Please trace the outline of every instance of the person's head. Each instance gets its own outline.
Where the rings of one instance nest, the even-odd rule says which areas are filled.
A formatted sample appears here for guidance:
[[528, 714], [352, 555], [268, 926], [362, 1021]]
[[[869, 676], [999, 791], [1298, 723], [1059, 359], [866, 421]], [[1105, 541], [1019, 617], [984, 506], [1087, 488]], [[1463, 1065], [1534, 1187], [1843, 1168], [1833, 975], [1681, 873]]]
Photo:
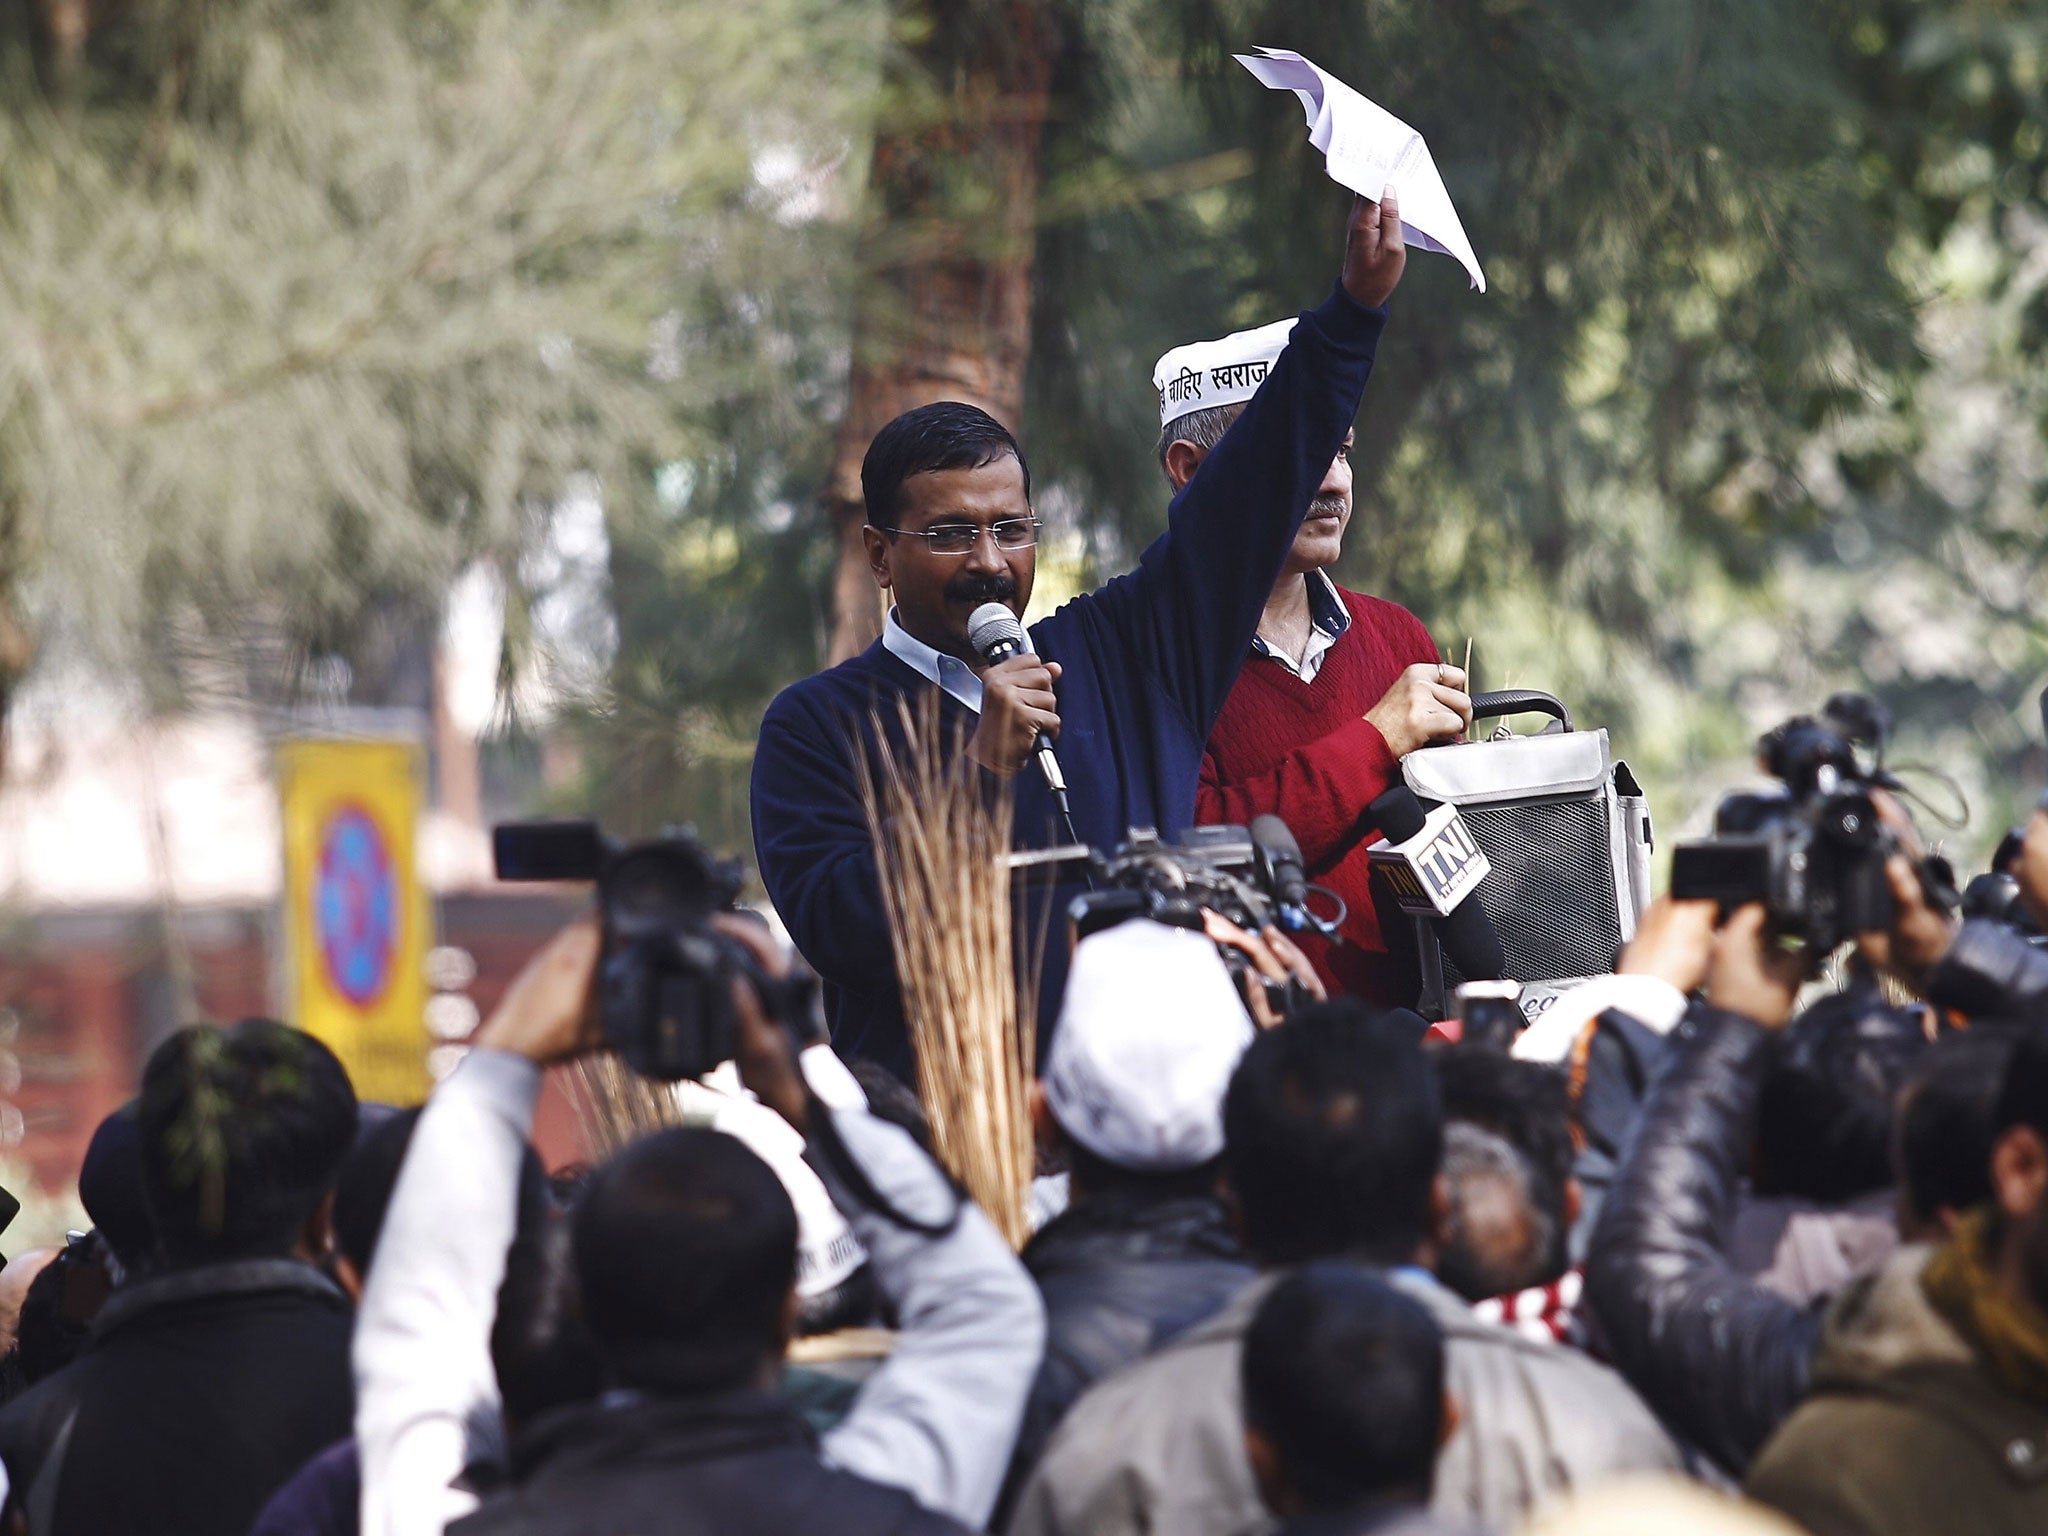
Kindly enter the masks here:
[[1936, 1241], [1950, 1233], [1961, 1214], [1990, 1200], [1990, 1163], [1997, 1107], [2014, 1048], [2011, 1035], [1979, 1029], [1945, 1035], [1930, 1048], [1901, 1095], [1895, 1124], [1899, 1232], [1908, 1241]]
[[118, 1276], [125, 1279], [147, 1269], [157, 1243], [144, 1188], [139, 1106], [133, 1099], [108, 1115], [95, 1131], [87, 1149], [79, 1177], [79, 1198], [108, 1247]]
[[[1331, 567], [1341, 557], [1343, 540], [1353, 511], [1354, 480], [1351, 459], [1356, 434], [1347, 433], [1300, 525], [1282, 573], [1283, 580]], [[1162, 428], [1156, 452], [1162, 471], [1175, 494], [1186, 485], [1245, 408], [1242, 403], [1195, 410], [1175, 418]]]
[[1890, 1186], [1893, 1115], [1898, 1095], [1929, 1045], [1922, 1010], [1888, 1004], [1874, 986], [1858, 984], [1814, 1004], [1780, 1032], [1759, 1095], [1754, 1169], [1758, 1191], [1835, 1205]]
[[1550, 1067], [1476, 1046], [1453, 1046], [1436, 1052], [1447, 1124], [1443, 1168], [1447, 1214], [1438, 1249], [1437, 1272], [1446, 1285], [1475, 1302], [1556, 1281], [1569, 1266], [1569, 1237], [1583, 1198], [1574, 1175], [1568, 1086], [1562, 1074]]
[[1076, 1201], [1117, 1186], [1183, 1193], [1211, 1187], [1224, 1139], [1222, 1105], [1231, 1075], [1255, 1031], [1214, 942], [1205, 934], [1136, 917], [1083, 939], [1076, 948], [1043, 1076], [1034, 1091], [1033, 1108], [1041, 1146], [1066, 1160]]
[[620, 1385], [687, 1393], [719, 1390], [763, 1381], [781, 1359], [794, 1327], [799, 1226], [792, 1200], [770, 1167], [738, 1138], [709, 1128], [683, 1127], [660, 1131], [628, 1146], [593, 1174], [573, 1217], [574, 1262], [584, 1320], [604, 1360], [608, 1379]]
[[2038, 1308], [2048, 1308], [2048, 1039], [2031, 1032], [2016, 1045], [1998, 1101], [1989, 1170], [1999, 1271], [2021, 1298]]
[[1031, 503], [1029, 466], [1015, 437], [985, 411], [959, 402], [942, 402], [907, 411], [882, 428], [867, 449], [861, 472], [867, 519], [861, 534], [876, 581], [891, 594], [903, 627], [918, 640], [972, 663], [978, 660], [967, 635], [967, 622], [974, 609], [990, 601], [1002, 602], [1021, 618], [1030, 598], [1035, 572], [1037, 525]]
[[1246, 1447], [1262, 1496], [1276, 1515], [1333, 1514], [1370, 1506], [1422, 1506], [1431, 1499], [1437, 1451], [1456, 1426], [1456, 1409], [1446, 1396], [1442, 1331], [1424, 1307], [1379, 1277], [1346, 1263], [1310, 1264], [1280, 1282], [1261, 1304], [1246, 1333], [1242, 1361]]
[[317, 1039], [272, 1020], [249, 1018], [229, 1027], [195, 1026], [175, 1032], [154, 1051], [144, 1069], [139, 1111], [143, 1181], [161, 1263], [175, 1267], [256, 1257], [320, 1257], [326, 1249], [328, 1205], [335, 1175], [357, 1132], [358, 1104], [345, 1072], [333, 1053]]
[[1231, 1079], [1224, 1106], [1224, 1167], [1228, 1190], [1245, 1244], [1259, 1262], [1270, 1267], [1339, 1256], [1379, 1264], [1431, 1263], [1441, 1211], [1442, 1102], [1436, 1069], [1408, 1021], [1378, 1014], [1353, 999], [1303, 1008], [1251, 1042]]

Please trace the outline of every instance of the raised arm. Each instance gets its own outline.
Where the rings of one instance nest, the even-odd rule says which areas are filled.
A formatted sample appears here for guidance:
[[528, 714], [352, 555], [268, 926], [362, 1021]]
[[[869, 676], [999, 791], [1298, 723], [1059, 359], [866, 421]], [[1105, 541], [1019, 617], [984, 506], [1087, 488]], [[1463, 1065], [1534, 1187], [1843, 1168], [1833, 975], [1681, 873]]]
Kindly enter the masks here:
[[1170, 506], [1167, 531], [1144, 552], [1138, 567], [1098, 594], [1156, 677], [1175, 691], [1191, 725], [1206, 736], [1237, 674], [1299, 525], [1356, 416], [1386, 317], [1385, 304], [1406, 264], [1396, 204], [1390, 195], [1382, 204], [1354, 201], [1342, 278], [1321, 306], [1304, 313], [1260, 390]]
[[[927, 1236], [902, 1227], [864, 1203], [830, 1162], [812, 1155], [828, 1189], [867, 1250], [877, 1281], [896, 1308], [901, 1332], [890, 1357], [863, 1387], [847, 1419], [824, 1437], [823, 1451], [838, 1466], [907, 1489], [924, 1504], [980, 1530], [994, 1509], [1044, 1346], [1045, 1320], [1040, 1294], [1022, 1265], [982, 1211], [958, 1199], [945, 1175], [905, 1132], [857, 1108], [831, 1110], [840, 1143], [890, 1204], [927, 1222], [941, 1219], [958, 1204], [959, 1220], [941, 1236]], [[806, 1051], [807, 1069], [824, 1048]]]
[[[876, 1280], [897, 1310], [900, 1336], [889, 1358], [863, 1386], [848, 1417], [822, 1439], [825, 1456], [841, 1468], [908, 1491], [927, 1507], [980, 1529], [992, 1511], [1014, 1445], [1026, 1397], [1042, 1356], [1046, 1328], [1036, 1285], [984, 1214], [959, 1196], [942, 1170], [902, 1131], [869, 1113], [861, 1090], [829, 1047], [817, 1042], [796, 1055], [789, 1026], [768, 1017], [750, 986], [736, 989], [740, 1073], [747, 1087], [806, 1137], [808, 1158], [865, 1248]], [[787, 965], [759, 930], [727, 927], [772, 975]]]
[[1646, 1099], [1634, 1142], [1625, 1155], [1593, 1235], [1587, 1267], [1588, 1293], [1614, 1364], [1668, 1424], [1737, 1475], [1805, 1392], [1819, 1335], [1819, 1316], [1768, 1290], [1737, 1270], [1725, 1250], [1754, 1132], [1758, 1098], [1774, 1027], [1789, 1016], [1799, 978], [1765, 946], [1763, 908], [1751, 905], [1738, 912], [1716, 943], [1708, 996], [1728, 1006], [1697, 1008], [1676, 1031], [1676, 1058]]
[[586, 1028], [585, 1003], [598, 949], [596, 924], [585, 921], [562, 932], [525, 967], [478, 1036], [478, 1044], [436, 1091], [421, 1117], [392, 1196], [359, 1312], [352, 1347], [357, 1396], [356, 1433], [362, 1461], [362, 1536], [434, 1536], [477, 1506], [475, 1496], [454, 1486], [466, 1465], [504, 1449], [500, 1401], [488, 1340], [515, 1230], [520, 1166], [540, 1085], [540, 1062], [573, 1049]]

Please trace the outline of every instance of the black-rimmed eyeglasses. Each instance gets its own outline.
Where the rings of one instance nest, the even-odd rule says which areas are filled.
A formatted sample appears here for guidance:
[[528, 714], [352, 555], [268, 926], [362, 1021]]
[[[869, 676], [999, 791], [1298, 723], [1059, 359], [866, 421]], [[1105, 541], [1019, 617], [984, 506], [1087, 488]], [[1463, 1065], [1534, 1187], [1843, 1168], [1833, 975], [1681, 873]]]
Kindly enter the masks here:
[[1041, 525], [1039, 520], [1034, 519], [1006, 519], [986, 526], [971, 524], [946, 524], [923, 530], [908, 530], [897, 528], [878, 528], [882, 532], [892, 535], [908, 535], [924, 539], [933, 555], [966, 555], [978, 547], [984, 532], [992, 536], [998, 549], [1011, 551], [1032, 547], [1037, 541]]

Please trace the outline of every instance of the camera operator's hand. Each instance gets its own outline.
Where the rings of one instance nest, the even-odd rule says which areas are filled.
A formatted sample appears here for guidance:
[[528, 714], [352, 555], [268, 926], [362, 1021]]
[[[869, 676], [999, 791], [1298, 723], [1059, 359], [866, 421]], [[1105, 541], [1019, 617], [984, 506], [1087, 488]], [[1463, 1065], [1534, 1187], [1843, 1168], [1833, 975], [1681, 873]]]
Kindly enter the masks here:
[[520, 1055], [542, 1066], [568, 1059], [599, 1046], [602, 1038], [594, 1004], [593, 982], [603, 940], [596, 917], [583, 917], [559, 932], [523, 966], [470, 1044]]
[[1924, 993], [1930, 975], [1954, 942], [1956, 921], [1930, 904], [1916, 866], [1905, 855], [1896, 853], [1887, 860], [1886, 874], [1894, 905], [1894, 918], [1890, 929], [1857, 935], [1857, 948], [1869, 962], [1916, 990]]
[[1636, 934], [1625, 950], [1617, 969], [1620, 974], [1655, 976], [1665, 981], [1681, 993], [1690, 995], [1705, 983], [1715, 944], [1716, 903], [1710, 900], [1676, 900], [1667, 894], [1655, 900], [1638, 921]]
[[1723, 926], [1714, 945], [1707, 976], [1707, 1001], [1715, 1007], [1747, 1016], [1772, 1029], [1781, 1027], [1791, 1018], [1794, 1003], [1815, 962], [1810, 953], [1785, 949], [1769, 931], [1766, 908], [1759, 901], [1739, 907]]
[[1390, 185], [1377, 203], [1355, 195], [1347, 231], [1342, 283], [1348, 295], [1363, 306], [1376, 307], [1385, 304], [1404, 274], [1406, 254], [1397, 201]]
[[[792, 1031], [769, 1013], [751, 980], [739, 975], [732, 983], [737, 1025], [736, 1061], [743, 1084], [765, 1105], [776, 1112], [800, 1134], [808, 1137], [808, 1099]], [[794, 966], [762, 922], [741, 915], [721, 913], [711, 917], [711, 926], [744, 946], [765, 975], [779, 979], [789, 976]]]
[[1447, 664], [1420, 664], [1408, 666], [1364, 718], [1377, 727], [1395, 759], [1401, 758], [1423, 746], [1457, 740], [1472, 724], [1472, 701], [1464, 690], [1468, 679], [1461, 668]]
[[1327, 992], [1303, 951], [1275, 927], [1267, 925], [1256, 935], [1210, 909], [1203, 908], [1204, 929], [1214, 942], [1234, 948], [1247, 955], [1252, 967], [1241, 983], [1241, 994], [1252, 1019], [1261, 1030], [1276, 1026], [1284, 1016], [1275, 1008], [1259, 978], [1282, 986], [1293, 980], [1315, 1001], [1327, 1000]]
[[2031, 816], [2026, 827], [2016, 873], [2024, 906], [2036, 924], [2048, 929], [2048, 803]]
[[1872, 964], [1920, 992], [1925, 990], [1927, 979], [1953, 942], [1956, 921], [1930, 903], [1918, 870], [1925, 855], [1923, 843], [1909, 813], [1893, 794], [1881, 789], [1872, 792], [1872, 801], [1882, 824], [1890, 831], [1899, 848], [1887, 859], [1886, 876], [1895, 909], [1890, 929], [1857, 935], [1857, 950]]
[[1060, 728], [1054, 685], [1061, 673], [1060, 665], [1023, 652], [991, 667], [982, 672], [983, 698], [979, 723], [967, 746], [968, 755], [979, 764], [1006, 777], [1017, 774], [1027, 762], [1038, 731], [1057, 741]]

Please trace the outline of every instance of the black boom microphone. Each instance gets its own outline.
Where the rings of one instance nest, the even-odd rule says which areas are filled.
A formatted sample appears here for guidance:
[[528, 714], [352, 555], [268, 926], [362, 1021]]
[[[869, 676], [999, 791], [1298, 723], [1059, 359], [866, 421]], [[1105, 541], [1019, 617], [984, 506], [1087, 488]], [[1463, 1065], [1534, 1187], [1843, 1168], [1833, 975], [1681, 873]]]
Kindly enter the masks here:
[[[979, 606], [971, 613], [968, 624], [968, 641], [988, 665], [996, 665], [1024, 651], [1024, 631], [1015, 614], [1001, 602], [989, 602]], [[1078, 843], [1068, 799], [1067, 787], [1050, 738], [1041, 730], [1033, 743], [1032, 755], [1052, 797], [1062, 825], [1062, 830], [1069, 843]]]
[[[1443, 951], [1466, 980], [1506, 980], [1507, 964], [1500, 940], [1475, 891], [1468, 891], [1446, 915], [1429, 917]], [[1369, 806], [1367, 817], [1390, 845], [1404, 845], [1423, 831], [1427, 814], [1415, 792], [1404, 784], [1389, 789]], [[1418, 889], [1436, 884], [1435, 873], [1404, 853], [1399, 858]], [[1468, 846], [1471, 837], [1455, 816], [1451, 827]]]

